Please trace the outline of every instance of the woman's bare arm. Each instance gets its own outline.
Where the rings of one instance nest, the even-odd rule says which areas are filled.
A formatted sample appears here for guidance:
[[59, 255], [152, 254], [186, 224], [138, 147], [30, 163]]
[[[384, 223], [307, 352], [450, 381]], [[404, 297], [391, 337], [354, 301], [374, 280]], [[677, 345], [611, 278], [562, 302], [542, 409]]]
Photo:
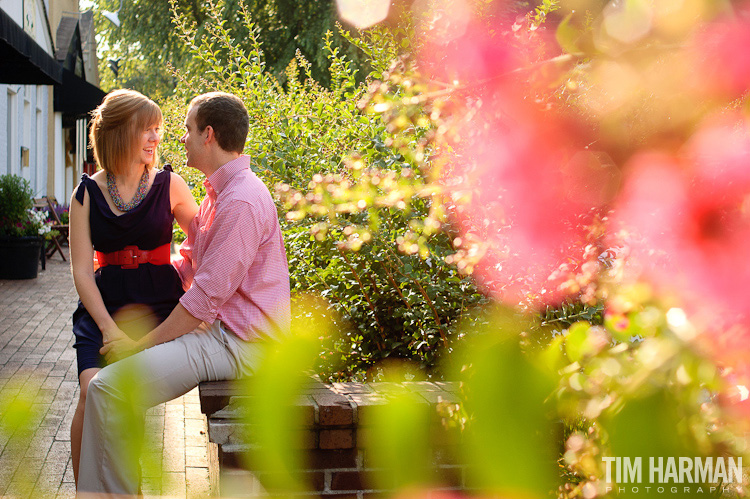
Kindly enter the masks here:
[[170, 199], [173, 215], [184, 232], [188, 233], [188, 228], [192, 220], [197, 213], [199, 208], [188, 186], [182, 177], [175, 173], [171, 173], [170, 192]]
[[85, 190], [83, 204], [79, 203], [74, 193], [70, 201], [69, 237], [72, 274], [77, 292], [84, 306], [102, 332], [104, 340], [110, 340], [124, 334], [117, 326], [105, 307], [101, 294], [95, 282], [93, 261], [94, 251], [91, 236], [89, 208], [90, 204], [90, 198]]

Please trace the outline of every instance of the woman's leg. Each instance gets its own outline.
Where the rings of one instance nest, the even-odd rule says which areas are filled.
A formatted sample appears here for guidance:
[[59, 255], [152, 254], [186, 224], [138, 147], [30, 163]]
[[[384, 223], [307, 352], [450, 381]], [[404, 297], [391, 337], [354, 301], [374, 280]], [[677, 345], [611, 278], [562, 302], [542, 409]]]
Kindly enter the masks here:
[[73, 418], [71, 426], [71, 452], [74, 477], [77, 486], [78, 478], [80, 453], [84, 414], [85, 405], [89, 382], [102, 369], [96, 368], [90, 368], [82, 371], [79, 376], [80, 394], [77, 406]]

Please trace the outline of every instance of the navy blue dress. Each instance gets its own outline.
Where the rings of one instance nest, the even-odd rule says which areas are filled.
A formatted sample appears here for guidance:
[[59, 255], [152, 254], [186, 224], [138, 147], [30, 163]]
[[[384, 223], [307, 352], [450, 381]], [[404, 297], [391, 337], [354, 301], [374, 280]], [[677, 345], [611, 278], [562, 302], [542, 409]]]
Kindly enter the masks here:
[[[183, 293], [181, 281], [173, 265], [156, 265], [148, 263], [133, 269], [124, 269], [119, 266], [109, 265], [95, 270], [95, 281], [108, 311], [122, 331], [136, 341], [162, 322], [172, 311]], [[83, 203], [85, 188], [90, 198], [90, 222], [92, 243], [95, 250], [105, 253], [121, 250], [126, 246], [135, 245], [142, 250], [151, 250], [171, 242], [173, 221], [170, 200], [170, 170], [157, 171], [153, 184], [143, 200], [136, 208], [120, 215], [113, 213], [97, 183], [84, 173], [75, 194], [76, 201]], [[103, 367], [107, 364], [99, 351], [103, 344], [102, 333], [79, 299], [77, 310], [73, 313], [73, 331], [75, 335], [79, 374], [86, 368]]]

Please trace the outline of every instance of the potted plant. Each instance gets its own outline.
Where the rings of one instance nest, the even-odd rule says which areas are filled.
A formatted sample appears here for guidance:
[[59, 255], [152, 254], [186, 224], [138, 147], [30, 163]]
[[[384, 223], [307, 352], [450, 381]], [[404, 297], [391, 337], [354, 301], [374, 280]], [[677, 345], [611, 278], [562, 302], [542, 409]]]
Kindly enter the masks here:
[[33, 193], [28, 181], [16, 175], [0, 175], [0, 279], [29, 279], [37, 277], [38, 267], [44, 237], [49, 231], [51, 226], [47, 221], [47, 214], [33, 209]]

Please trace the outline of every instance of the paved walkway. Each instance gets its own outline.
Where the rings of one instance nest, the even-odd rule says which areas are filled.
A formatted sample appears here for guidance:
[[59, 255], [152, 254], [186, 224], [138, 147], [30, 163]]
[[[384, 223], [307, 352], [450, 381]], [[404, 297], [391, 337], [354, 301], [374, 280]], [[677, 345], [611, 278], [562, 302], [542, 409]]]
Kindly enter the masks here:
[[[16, 281], [0, 280], [0, 497], [73, 498], [75, 491], [70, 453], [70, 425], [78, 395], [78, 387], [71, 318], [77, 299], [68, 264], [57, 255], [47, 262], [45, 271], [40, 271], [37, 279]], [[198, 393], [196, 389], [180, 398], [152, 409], [147, 414], [148, 462], [157, 464], [144, 470], [143, 491], [145, 496], [204, 497], [209, 495], [205, 419], [199, 409]]]

